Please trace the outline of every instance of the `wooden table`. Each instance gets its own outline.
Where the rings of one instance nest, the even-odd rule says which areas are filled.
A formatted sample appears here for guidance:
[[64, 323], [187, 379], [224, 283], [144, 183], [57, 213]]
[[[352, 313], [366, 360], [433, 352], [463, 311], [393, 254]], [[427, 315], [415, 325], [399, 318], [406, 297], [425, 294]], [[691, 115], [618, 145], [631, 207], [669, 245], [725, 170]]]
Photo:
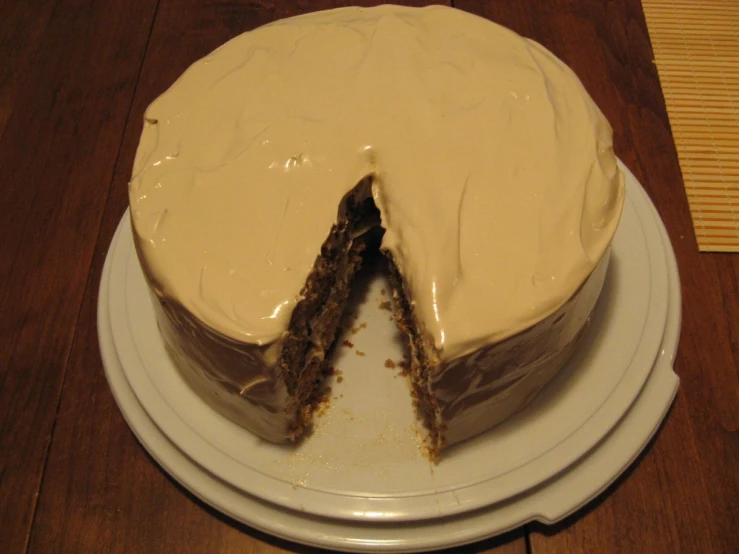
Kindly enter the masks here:
[[[146, 106], [172, 83], [187, 66], [233, 36], [277, 18], [343, 3], [330, 0], [248, 1], [92, 0], [7, 0], [0, 3], [0, 439], [0, 552], [267, 552], [310, 550], [264, 535], [214, 512], [171, 480], [136, 441], [117, 408], [103, 373], [96, 330], [96, 303], [103, 262], [114, 231], [127, 205], [126, 188]], [[599, 498], [554, 528], [535, 523], [470, 547], [464, 551], [527, 552], [739, 552], [739, 255], [699, 254], [640, 1], [538, 0], [516, 1], [457, 0], [456, 7], [486, 16], [544, 44], [573, 67], [614, 126], [617, 153], [648, 191], [665, 223], [677, 255], [682, 284], [683, 324], [676, 366], [682, 385], [666, 422], [634, 465]]]

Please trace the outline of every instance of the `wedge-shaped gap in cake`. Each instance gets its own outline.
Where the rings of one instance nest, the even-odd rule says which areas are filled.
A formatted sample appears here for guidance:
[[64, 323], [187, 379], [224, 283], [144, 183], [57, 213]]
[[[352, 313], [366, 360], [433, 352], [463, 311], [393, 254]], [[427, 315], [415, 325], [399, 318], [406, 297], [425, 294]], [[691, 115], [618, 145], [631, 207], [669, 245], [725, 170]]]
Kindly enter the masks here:
[[432, 340], [414, 315], [412, 303], [405, 293], [402, 277], [390, 253], [380, 251], [381, 240], [384, 233], [381, 223], [381, 217], [372, 195], [373, 175], [368, 175], [343, 197], [338, 210], [337, 219], [321, 249], [291, 318], [279, 361], [291, 399], [286, 412], [295, 415], [290, 431], [293, 440], [299, 438], [311, 428], [314, 409], [320, 400], [321, 386], [332, 371], [330, 360], [337, 341], [342, 332], [342, 317], [347, 309], [353, 280], [362, 265], [363, 259], [384, 255], [392, 288], [395, 308], [393, 318], [403, 336], [410, 362], [408, 370], [414, 407], [417, 415], [428, 431], [426, 439], [428, 451], [432, 459], [437, 457], [443, 442], [443, 430], [438, 407], [429, 387], [429, 370], [439, 363]]

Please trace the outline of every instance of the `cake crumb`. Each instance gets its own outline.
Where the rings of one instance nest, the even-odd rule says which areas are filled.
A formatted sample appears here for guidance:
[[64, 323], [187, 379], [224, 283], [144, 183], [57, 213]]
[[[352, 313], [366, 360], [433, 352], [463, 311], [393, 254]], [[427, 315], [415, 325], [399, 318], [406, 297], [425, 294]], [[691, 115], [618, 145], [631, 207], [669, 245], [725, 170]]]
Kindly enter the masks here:
[[383, 297], [386, 293], [386, 289], [383, 287], [380, 292]]
[[392, 360], [388, 358], [388, 359], [385, 360], [384, 366], [387, 368], [392, 369], [396, 368], [396, 363]]
[[347, 347], [349, 348], [353, 348], [354, 346], [354, 344], [349, 341], [350, 340], [345, 339], [342, 341], [342, 345]]
[[362, 322], [359, 326], [351, 328], [351, 332], [353, 335], [357, 334], [360, 330], [366, 328], [367, 326], [366, 322]]
[[320, 394], [320, 395], [312, 400], [309, 406], [305, 406], [314, 414], [315, 417], [321, 418], [328, 412], [331, 406], [331, 387], [326, 387]]
[[[307, 480], [305, 479], [300, 479], [302, 480], [297, 480], [292, 483], [292, 486], [293, 490], [297, 490], [297, 488], [305, 488], [307, 484]], [[303, 507], [302, 503], [300, 507], [303, 512], [304, 510], [304, 505]]]
[[339, 375], [341, 376], [338, 376], [336, 380], [338, 384], [339, 383], [343, 382], [343, 376]]
[[380, 303], [379, 307], [381, 310], [392, 311], [392, 305], [391, 301], [383, 301], [385, 302]]
[[356, 350], [355, 352], [357, 356], [365, 356], [367, 355], [363, 352], [359, 350]]

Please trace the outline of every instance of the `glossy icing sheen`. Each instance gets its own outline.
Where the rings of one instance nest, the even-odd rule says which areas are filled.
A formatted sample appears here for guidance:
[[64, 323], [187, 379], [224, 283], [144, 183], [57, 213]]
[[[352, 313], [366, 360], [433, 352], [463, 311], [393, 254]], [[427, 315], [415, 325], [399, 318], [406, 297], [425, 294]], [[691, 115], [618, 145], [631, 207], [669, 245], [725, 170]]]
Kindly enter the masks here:
[[611, 129], [574, 74], [544, 48], [486, 20], [444, 6], [416, 9], [387, 6], [372, 9], [348, 8], [282, 20], [239, 36], [189, 68], [176, 84], [149, 107], [130, 187], [130, 202], [139, 251], [159, 292], [178, 301], [207, 325], [229, 337], [254, 344], [272, 343], [283, 335], [304, 282], [336, 217], [340, 200], [364, 175], [375, 174], [373, 192], [386, 232], [383, 241], [403, 275], [417, 313], [433, 336], [442, 359], [451, 359], [514, 334], [545, 318], [570, 298], [595, 267], [614, 234], [623, 201], [623, 184], [612, 150]]

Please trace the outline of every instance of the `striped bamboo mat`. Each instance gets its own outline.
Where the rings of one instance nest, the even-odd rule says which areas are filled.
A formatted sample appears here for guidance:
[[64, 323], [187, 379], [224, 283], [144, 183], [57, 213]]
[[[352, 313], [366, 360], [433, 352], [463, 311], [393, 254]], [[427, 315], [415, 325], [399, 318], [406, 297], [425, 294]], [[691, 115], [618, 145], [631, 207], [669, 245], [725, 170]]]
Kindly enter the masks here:
[[698, 244], [700, 251], [739, 252], [739, 0], [641, 0], [645, 15], [687, 193]]

